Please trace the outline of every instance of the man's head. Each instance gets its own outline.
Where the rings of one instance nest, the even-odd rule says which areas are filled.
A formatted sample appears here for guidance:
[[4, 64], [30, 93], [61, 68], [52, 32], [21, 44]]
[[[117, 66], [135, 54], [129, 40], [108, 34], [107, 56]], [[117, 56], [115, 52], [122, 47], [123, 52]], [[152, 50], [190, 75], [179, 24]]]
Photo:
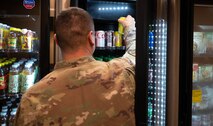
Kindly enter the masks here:
[[[89, 44], [88, 43], [92, 44], [94, 43], [94, 39], [92, 38], [94, 33], [94, 23], [92, 18], [89, 14], [89, 13], [82, 9], [75, 7], [71, 7], [66, 10], [61, 12], [56, 19], [55, 25], [56, 29], [56, 40], [58, 44], [62, 50], [62, 52], [68, 52], [77, 50], [80, 48], [84, 47]], [[92, 43], [90, 42], [91, 40], [92, 42]], [[95, 50], [90, 50], [93, 51]]]

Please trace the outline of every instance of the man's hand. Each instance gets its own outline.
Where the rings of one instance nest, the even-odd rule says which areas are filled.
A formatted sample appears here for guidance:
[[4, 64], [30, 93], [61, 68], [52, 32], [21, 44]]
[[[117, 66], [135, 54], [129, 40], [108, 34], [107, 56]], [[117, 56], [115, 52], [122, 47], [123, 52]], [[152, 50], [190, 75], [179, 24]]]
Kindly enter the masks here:
[[125, 19], [121, 18], [118, 19], [118, 22], [122, 24], [124, 27], [124, 28], [131, 27], [135, 27], [135, 19], [130, 15], [128, 15]]

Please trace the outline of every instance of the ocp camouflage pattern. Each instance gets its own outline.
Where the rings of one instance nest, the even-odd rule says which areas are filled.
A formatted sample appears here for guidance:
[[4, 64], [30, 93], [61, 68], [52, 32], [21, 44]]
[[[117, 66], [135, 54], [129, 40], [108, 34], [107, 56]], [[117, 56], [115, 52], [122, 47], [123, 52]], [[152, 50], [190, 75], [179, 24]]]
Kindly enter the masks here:
[[[15, 125], [18, 126], [135, 126], [134, 105], [135, 81], [135, 66], [129, 57], [123, 57], [114, 59], [108, 62], [97, 61], [92, 57], [84, 57], [69, 61], [63, 61], [56, 64], [54, 71], [46, 76], [27, 91], [23, 96], [16, 115]], [[136, 39], [128, 39], [132, 41]]]

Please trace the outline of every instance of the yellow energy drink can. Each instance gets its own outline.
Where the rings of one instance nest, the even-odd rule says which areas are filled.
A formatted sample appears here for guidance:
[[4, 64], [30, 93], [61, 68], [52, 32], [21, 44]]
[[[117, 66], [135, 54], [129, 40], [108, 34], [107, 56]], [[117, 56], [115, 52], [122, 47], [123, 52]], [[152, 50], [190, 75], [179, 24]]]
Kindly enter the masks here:
[[117, 31], [114, 32], [115, 40], [115, 46], [117, 47], [121, 47], [122, 45], [122, 35]]
[[[118, 31], [120, 34], [124, 34], [124, 28], [122, 24], [120, 23], [118, 23]], [[121, 20], [125, 20], [125, 17], [120, 17], [119, 19]]]

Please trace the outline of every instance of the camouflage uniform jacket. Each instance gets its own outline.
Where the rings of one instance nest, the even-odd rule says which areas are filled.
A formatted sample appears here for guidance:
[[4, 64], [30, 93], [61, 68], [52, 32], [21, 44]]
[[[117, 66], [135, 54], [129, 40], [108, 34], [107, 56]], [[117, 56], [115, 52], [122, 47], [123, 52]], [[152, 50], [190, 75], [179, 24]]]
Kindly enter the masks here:
[[16, 115], [15, 125], [20, 126], [135, 126], [134, 107], [134, 96], [135, 88], [134, 71], [135, 67], [129, 59], [130, 58], [124, 56], [124, 57], [114, 59], [108, 62], [97, 61], [92, 57], [84, 57], [70, 61], [63, 61], [55, 65], [55, 70], [46, 76], [26, 92], [23, 96]]

